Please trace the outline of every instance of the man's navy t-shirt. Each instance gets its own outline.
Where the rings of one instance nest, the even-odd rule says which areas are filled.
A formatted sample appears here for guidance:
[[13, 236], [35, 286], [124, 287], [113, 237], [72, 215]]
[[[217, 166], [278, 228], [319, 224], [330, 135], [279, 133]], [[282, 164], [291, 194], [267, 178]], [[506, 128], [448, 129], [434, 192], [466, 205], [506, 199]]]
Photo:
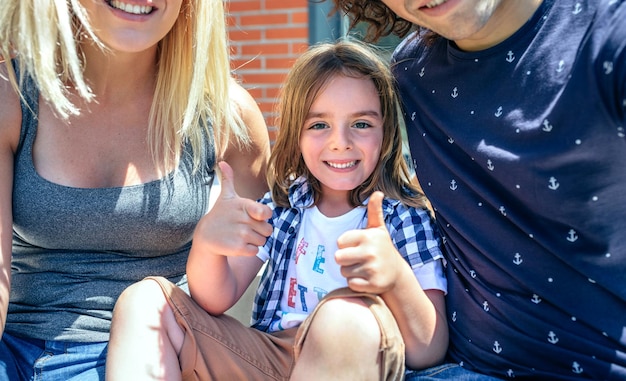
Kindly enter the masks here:
[[411, 152], [420, 183], [435, 208], [437, 220], [444, 237], [449, 288], [447, 303], [451, 340], [450, 357], [465, 367], [501, 378], [532, 379], [626, 379], [626, 89], [626, 2], [607, 0], [544, 0], [534, 16], [515, 34], [498, 45], [480, 52], [464, 52], [442, 37], [426, 47], [413, 35], [396, 50], [392, 64], [399, 86], [406, 119]]

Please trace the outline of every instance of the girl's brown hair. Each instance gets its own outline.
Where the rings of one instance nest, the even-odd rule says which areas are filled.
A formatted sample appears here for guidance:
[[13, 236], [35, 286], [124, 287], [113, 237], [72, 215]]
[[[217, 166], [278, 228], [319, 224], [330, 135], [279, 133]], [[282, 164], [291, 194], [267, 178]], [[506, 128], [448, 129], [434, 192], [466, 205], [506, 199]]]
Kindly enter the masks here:
[[361, 43], [347, 39], [332, 43], [324, 43], [313, 46], [298, 59], [288, 75], [282, 90], [281, 97], [278, 107], [278, 135], [272, 151], [267, 175], [274, 202], [280, 206], [289, 207], [288, 192], [290, 186], [297, 177], [304, 176], [312, 188], [317, 202], [321, 193], [321, 186], [305, 165], [300, 149], [299, 144], [302, 127], [313, 102], [331, 79], [337, 75], [370, 79], [374, 84], [378, 92], [383, 120], [383, 138], [379, 162], [373, 172], [366, 181], [350, 192], [350, 201], [353, 206], [361, 205], [364, 200], [376, 190], [380, 190], [388, 197], [399, 200], [409, 206], [421, 207], [425, 205], [423, 196], [416, 186], [411, 183], [409, 171], [402, 152], [402, 140], [400, 126], [400, 112], [395, 83], [387, 63], [371, 48]]

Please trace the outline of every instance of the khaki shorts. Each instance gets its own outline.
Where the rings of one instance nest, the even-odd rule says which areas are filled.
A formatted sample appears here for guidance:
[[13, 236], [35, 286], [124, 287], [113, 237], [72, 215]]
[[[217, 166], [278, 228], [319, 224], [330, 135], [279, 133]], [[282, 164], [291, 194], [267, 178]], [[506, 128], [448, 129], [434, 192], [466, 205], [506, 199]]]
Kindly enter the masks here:
[[400, 332], [393, 315], [379, 296], [354, 292], [346, 288], [336, 290], [328, 294], [306, 320], [299, 327], [271, 333], [263, 332], [246, 326], [228, 315], [212, 316], [205, 311], [182, 290], [164, 278], [149, 277], [159, 283], [173, 310], [178, 323], [184, 331], [184, 339], [179, 357], [183, 380], [260, 380], [288, 380], [311, 323], [320, 305], [333, 298], [360, 297], [368, 306], [378, 322], [381, 329], [381, 371], [380, 380], [402, 380], [404, 375], [404, 345]]

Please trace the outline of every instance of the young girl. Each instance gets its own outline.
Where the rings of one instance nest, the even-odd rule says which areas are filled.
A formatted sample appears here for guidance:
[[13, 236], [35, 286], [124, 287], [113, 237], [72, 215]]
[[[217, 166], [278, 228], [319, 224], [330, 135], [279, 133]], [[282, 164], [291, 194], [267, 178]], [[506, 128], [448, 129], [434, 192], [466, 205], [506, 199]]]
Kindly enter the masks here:
[[185, 268], [196, 223], [208, 211], [217, 160], [229, 160], [236, 174], [236, 188], [253, 200], [266, 193], [265, 169], [269, 155], [269, 139], [263, 117], [251, 96], [230, 77], [223, 4], [221, 0], [114, 1], [77, 0], [63, 1], [2, 0], [0, 8], [0, 331], [0, 380], [103, 380], [112, 309], [122, 290], [149, 275], [161, 275], [185, 289]]
[[[117, 303], [106, 375], [110, 380], [173, 379], [182, 379], [311, 380], [402, 380], [404, 367], [424, 368], [443, 360], [448, 337], [444, 309], [445, 281], [442, 276], [439, 241], [418, 190], [411, 184], [401, 150], [402, 145], [394, 83], [385, 62], [367, 48], [354, 42], [317, 45], [301, 56], [287, 78], [281, 98], [279, 132], [270, 161], [268, 175], [271, 191], [256, 207], [241, 208], [231, 184], [232, 169], [222, 162], [222, 193], [213, 210], [198, 224], [187, 268], [192, 299], [164, 279], [146, 280], [128, 289]], [[241, 296], [263, 264], [267, 263], [256, 297], [251, 329], [224, 314]], [[220, 217], [227, 214], [241, 223], [224, 226]]]

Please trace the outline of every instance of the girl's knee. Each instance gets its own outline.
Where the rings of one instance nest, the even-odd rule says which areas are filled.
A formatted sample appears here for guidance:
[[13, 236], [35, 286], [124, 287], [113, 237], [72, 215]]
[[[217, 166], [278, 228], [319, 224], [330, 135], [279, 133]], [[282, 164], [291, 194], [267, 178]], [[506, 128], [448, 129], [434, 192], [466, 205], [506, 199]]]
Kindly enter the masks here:
[[372, 375], [376, 376], [379, 372], [381, 335], [380, 327], [368, 304], [359, 297], [336, 297], [323, 301], [310, 317], [309, 325], [305, 322], [296, 341], [296, 353], [297, 359], [294, 371], [295, 379], [302, 379], [310, 376], [311, 372], [319, 372], [319, 363], [326, 364], [327, 371], [323, 374], [346, 379], [371, 379]]
[[315, 316], [312, 323], [312, 331], [317, 326], [321, 333], [330, 337], [334, 340], [343, 339], [361, 343], [369, 342], [376, 344], [380, 342], [380, 327], [368, 304], [362, 298], [356, 297], [350, 297], [346, 298], [336, 298], [326, 301], [320, 307]]

